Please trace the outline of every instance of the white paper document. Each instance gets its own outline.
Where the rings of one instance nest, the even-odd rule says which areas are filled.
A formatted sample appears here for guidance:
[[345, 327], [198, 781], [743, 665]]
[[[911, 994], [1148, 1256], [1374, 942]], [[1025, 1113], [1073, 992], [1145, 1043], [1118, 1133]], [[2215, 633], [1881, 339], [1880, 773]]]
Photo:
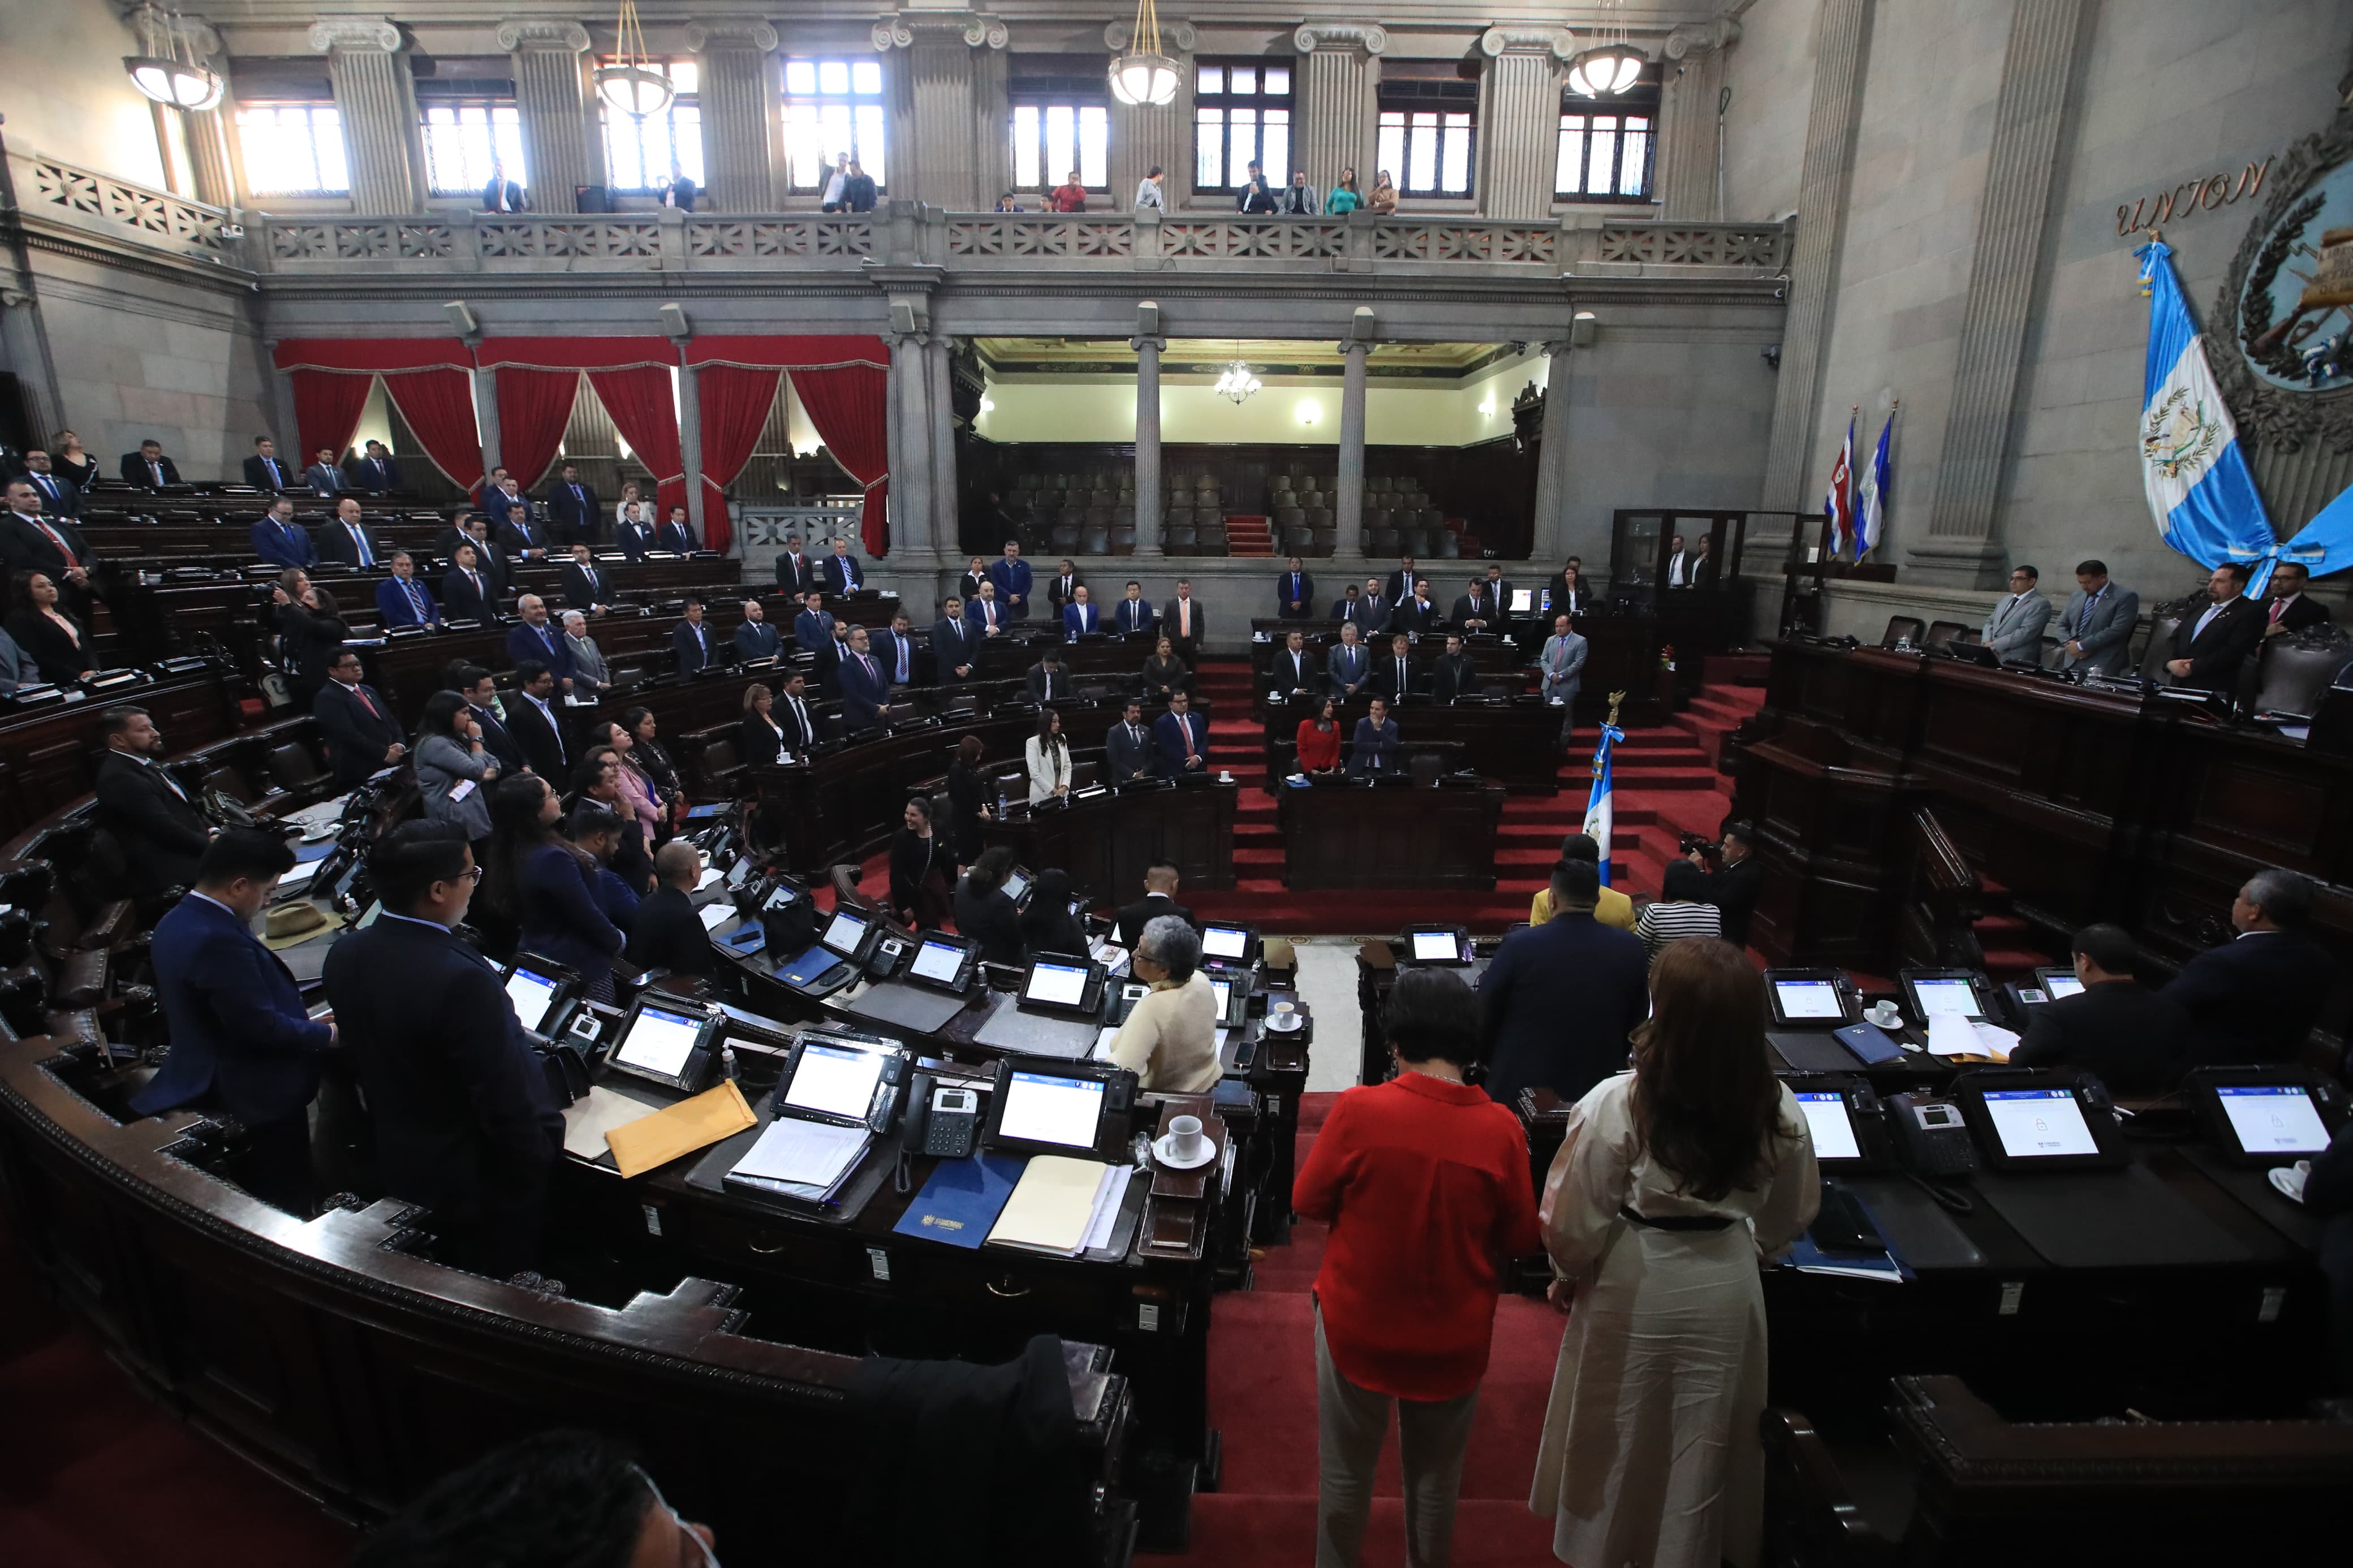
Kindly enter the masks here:
[[2020, 1037], [2011, 1031], [1991, 1024], [1951, 1013], [1936, 1013], [1930, 1016], [1928, 1050], [1936, 1057], [1983, 1056], [2003, 1063], [2020, 1042]]
[[1099, 1061], [1110, 1061], [1113, 1044], [1119, 1034], [1123, 1026], [1113, 1025], [1103, 1026], [1100, 1031], [1094, 1046], [1090, 1054], [1092, 1059]]
[[714, 931], [721, 926], [736, 917], [737, 911], [732, 901], [721, 900], [703, 907], [699, 912], [699, 917], [707, 931]]
[[592, 1162], [608, 1152], [607, 1134], [612, 1130], [654, 1113], [659, 1107], [650, 1106], [601, 1086], [592, 1087], [588, 1096], [564, 1110], [565, 1152]]
[[772, 1122], [730, 1174], [828, 1189], [848, 1171], [871, 1139], [864, 1127], [848, 1127], [786, 1117]]
[[1128, 1186], [1135, 1173], [1132, 1165], [1107, 1166], [1082, 1247], [1082, 1251], [1099, 1250], [1110, 1245]]

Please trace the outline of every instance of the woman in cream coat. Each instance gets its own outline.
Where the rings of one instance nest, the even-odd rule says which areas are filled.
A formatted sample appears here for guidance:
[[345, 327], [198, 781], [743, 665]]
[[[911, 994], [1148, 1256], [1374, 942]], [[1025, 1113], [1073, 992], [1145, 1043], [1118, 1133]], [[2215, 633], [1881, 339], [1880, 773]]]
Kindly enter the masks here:
[[1758, 1429], [1767, 1387], [1767, 1324], [1757, 1265], [1799, 1236], [1818, 1210], [1820, 1179], [1806, 1120], [1767, 1065], [1764, 982], [1738, 950], [1718, 940], [1691, 939], [1665, 948], [1652, 973], [1654, 1016], [1635, 1030], [1633, 1071], [1605, 1080], [1578, 1101], [1544, 1187], [1540, 1221], [1556, 1277], [1550, 1299], [1569, 1313], [1540, 1445], [1529, 1506], [1555, 1521], [1554, 1554], [1582, 1568], [1637, 1563], [1653, 1568], [1746, 1567], [1759, 1553], [1764, 1459]]
[[1032, 805], [1055, 796], [1069, 795], [1072, 767], [1070, 749], [1061, 732], [1060, 713], [1049, 708], [1040, 714], [1037, 733], [1025, 742], [1024, 748], [1029, 784], [1029, 800]]

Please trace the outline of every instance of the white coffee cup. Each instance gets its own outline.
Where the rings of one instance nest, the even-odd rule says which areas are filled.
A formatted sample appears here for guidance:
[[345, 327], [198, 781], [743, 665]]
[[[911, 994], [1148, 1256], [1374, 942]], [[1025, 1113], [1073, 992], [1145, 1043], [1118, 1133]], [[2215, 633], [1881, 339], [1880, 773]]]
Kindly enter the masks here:
[[1170, 1121], [1167, 1145], [1171, 1155], [1176, 1163], [1190, 1163], [1198, 1159], [1205, 1151], [1207, 1142], [1200, 1119], [1192, 1115], [1177, 1116]]
[[1866, 1016], [1871, 1023], [1883, 1029], [1899, 1026], [1901, 1022], [1901, 1015], [1894, 1002], [1883, 1000], [1874, 1004], [1867, 1012]]
[[1222, 784], [1229, 784], [1233, 783], [1233, 777], [1229, 770], [1221, 770], [1219, 782]]

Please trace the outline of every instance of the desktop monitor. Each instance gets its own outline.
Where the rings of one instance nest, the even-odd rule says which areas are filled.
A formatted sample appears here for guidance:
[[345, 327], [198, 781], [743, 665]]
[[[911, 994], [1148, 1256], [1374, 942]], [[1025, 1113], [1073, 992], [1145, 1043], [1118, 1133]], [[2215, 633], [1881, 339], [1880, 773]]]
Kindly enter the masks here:
[[[2258, 1166], [2287, 1163], [2326, 1152], [2332, 1132], [2311, 1085], [2291, 1069], [2210, 1069], [2193, 1074], [2189, 1087], [2205, 1108], [2221, 1152], [2234, 1163]], [[2341, 1103], [2341, 1099], [2332, 1090], [2324, 1092]]]
[[2071, 968], [2039, 968], [2033, 972], [2039, 986], [2052, 1001], [2080, 994], [2085, 987]]
[[[1511, 595], [1510, 611], [1517, 616], [1534, 613], [1536, 608], [1536, 591], [1525, 588], [1514, 588]], [[1546, 589], [1545, 594], [1548, 601], [1549, 591]]]
[[1897, 977], [1907, 1000], [1911, 1016], [1924, 1026], [1939, 1015], [1954, 1015], [1972, 1018], [1987, 1018], [1993, 1016], [1982, 985], [1982, 977], [1974, 971], [1954, 969], [1947, 970], [1904, 970]]
[[1032, 884], [1032, 879], [1026, 869], [1018, 867], [1008, 871], [1001, 889], [1018, 910], [1025, 903]]

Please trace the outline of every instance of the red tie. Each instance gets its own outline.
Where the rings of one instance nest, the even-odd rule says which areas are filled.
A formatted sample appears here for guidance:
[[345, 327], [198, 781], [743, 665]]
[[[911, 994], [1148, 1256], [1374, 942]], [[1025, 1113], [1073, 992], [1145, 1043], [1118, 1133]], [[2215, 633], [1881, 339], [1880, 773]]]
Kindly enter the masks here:
[[2283, 599], [2274, 599], [2272, 605], [2269, 619], [2272, 624], [2277, 624], [2280, 620], [2284, 612], [2286, 601]]
[[1196, 755], [1195, 746], [1189, 726], [1188, 716], [1179, 715], [1180, 730], [1183, 733], [1187, 758], [1191, 761]]
[[373, 701], [364, 687], [355, 685], [352, 689], [373, 717], [381, 719], [383, 715]]
[[79, 569], [78, 558], [58, 532], [46, 520], [35, 519], [35, 522], [58, 550], [64, 560], [69, 572]]

